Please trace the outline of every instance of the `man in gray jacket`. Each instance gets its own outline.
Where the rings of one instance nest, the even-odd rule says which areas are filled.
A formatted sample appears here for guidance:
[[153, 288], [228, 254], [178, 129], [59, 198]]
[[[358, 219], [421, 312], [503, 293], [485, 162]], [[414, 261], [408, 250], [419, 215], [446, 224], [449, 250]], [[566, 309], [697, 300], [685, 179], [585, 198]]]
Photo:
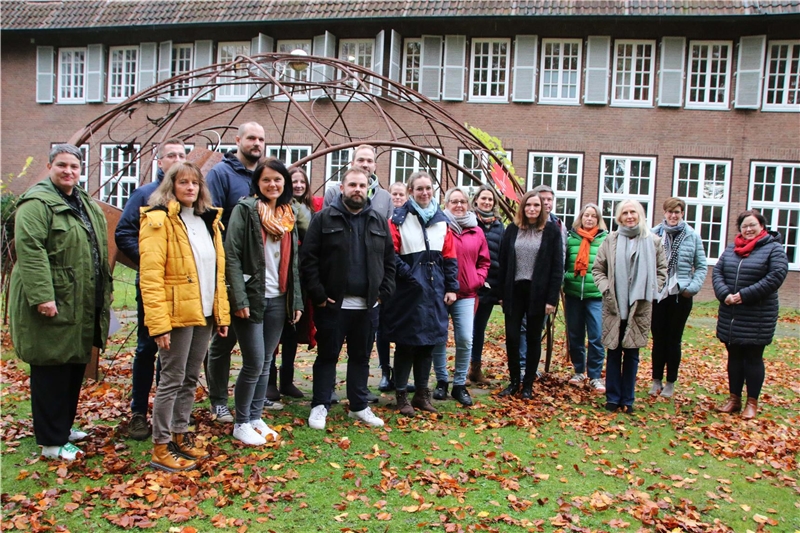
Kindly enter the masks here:
[[[375, 160], [376, 156], [375, 148], [369, 145], [360, 145], [354, 150], [353, 159], [350, 163], [350, 168], [358, 168], [363, 170], [369, 178], [369, 189], [368, 194], [373, 210], [382, 216], [387, 220], [391, 219], [394, 209], [389, 192], [382, 188], [378, 178], [375, 174], [376, 166]], [[340, 192], [339, 187], [329, 187], [324, 196], [323, 207], [327, 207], [334, 203], [339, 196]]]

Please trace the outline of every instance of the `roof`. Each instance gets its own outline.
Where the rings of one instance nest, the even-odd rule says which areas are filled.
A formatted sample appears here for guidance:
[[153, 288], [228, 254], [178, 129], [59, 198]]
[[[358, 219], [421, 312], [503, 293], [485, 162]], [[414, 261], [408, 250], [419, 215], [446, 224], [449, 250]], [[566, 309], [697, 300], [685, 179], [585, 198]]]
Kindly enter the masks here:
[[151, 26], [162, 26], [180, 24], [223, 24], [289, 20], [306, 21], [410, 18], [471, 17], [592, 16], [739, 16], [800, 14], [800, 0], [312, 0], [61, 0], [3, 0], [2, 5], [2, 30], [41, 30]]

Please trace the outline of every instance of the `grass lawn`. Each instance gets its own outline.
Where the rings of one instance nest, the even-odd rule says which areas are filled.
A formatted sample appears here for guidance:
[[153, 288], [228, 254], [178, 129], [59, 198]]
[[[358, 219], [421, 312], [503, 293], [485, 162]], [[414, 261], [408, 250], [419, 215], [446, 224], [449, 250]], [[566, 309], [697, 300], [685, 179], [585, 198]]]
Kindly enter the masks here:
[[[468, 410], [450, 400], [436, 403], [440, 416], [399, 417], [393, 408], [393, 394], [384, 394], [374, 411], [386, 420], [386, 428], [372, 429], [347, 419], [345, 406], [333, 406], [325, 433], [307, 428], [312, 353], [299, 353], [297, 383], [307, 394], [304, 400], [287, 399], [285, 410], [265, 413], [265, 420], [280, 433], [280, 440], [258, 449], [239, 446], [230, 437], [230, 427], [210, 421], [205, 390], [197, 390], [197, 431], [213, 453], [196, 472], [169, 475], [149, 468], [150, 443], [125, 439], [132, 354], [135, 340], [129, 323], [115, 336], [102, 361], [102, 381], [84, 385], [77, 423], [92, 434], [81, 446], [87, 457], [68, 465], [41, 460], [32, 433], [26, 365], [14, 358], [11, 347], [4, 344], [1, 416], [2, 440], [2, 531], [120, 531], [126, 529], [179, 532], [212, 531], [338, 532], [475, 531], [754, 531], [800, 532], [800, 499], [798, 461], [800, 449], [800, 344], [797, 312], [783, 313], [783, 332], [766, 351], [767, 378], [762, 395], [760, 417], [749, 422], [713, 411], [727, 393], [724, 350], [713, 333], [714, 306], [698, 305], [684, 334], [684, 357], [675, 399], [649, 399], [650, 351], [642, 351], [635, 415], [611, 414], [602, 409], [604, 398], [566, 384], [571, 369], [564, 354], [563, 333], [558, 329], [551, 372], [534, 386], [534, 401], [500, 400], [493, 395], [505, 383], [504, 340], [497, 315], [492, 322], [485, 355], [490, 372], [497, 377], [490, 389], [470, 387], [477, 404]], [[136, 306], [133, 296], [118, 293], [134, 279], [117, 280], [115, 305]], [[376, 385], [380, 372], [374, 370], [371, 384]]]

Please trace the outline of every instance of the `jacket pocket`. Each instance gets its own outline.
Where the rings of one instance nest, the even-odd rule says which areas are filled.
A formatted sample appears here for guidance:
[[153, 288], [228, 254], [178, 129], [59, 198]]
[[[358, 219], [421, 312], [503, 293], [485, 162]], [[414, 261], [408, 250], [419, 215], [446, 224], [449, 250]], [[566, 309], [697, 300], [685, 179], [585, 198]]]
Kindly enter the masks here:
[[58, 325], [71, 325], [77, 323], [77, 315], [76, 308], [78, 301], [77, 293], [78, 289], [76, 281], [73, 267], [51, 267], [53, 279], [53, 287], [58, 314], [51, 318], [47, 319], [47, 324]]
[[370, 229], [369, 232], [372, 243], [371, 244], [372, 249], [382, 255], [384, 251], [385, 247], [387, 233], [378, 229]]

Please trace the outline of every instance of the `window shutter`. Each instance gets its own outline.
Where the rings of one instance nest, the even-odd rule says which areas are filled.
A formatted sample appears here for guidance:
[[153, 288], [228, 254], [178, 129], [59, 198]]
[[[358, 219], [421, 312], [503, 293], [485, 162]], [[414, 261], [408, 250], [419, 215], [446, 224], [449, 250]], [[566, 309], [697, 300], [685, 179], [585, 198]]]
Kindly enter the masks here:
[[[389, 79], [399, 84], [401, 83], [402, 75], [401, 65], [402, 59], [403, 40], [401, 35], [394, 30], [391, 30], [390, 38]], [[390, 86], [387, 92], [387, 95], [394, 98], [398, 98], [398, 92]]]
[[[376, 74], [383, 75], [383, 70], [385, 38], [384, 30], [382, 30], [376, 35], [373, 53], [373, 65], [372, 69]], [[376, 77], [372, 77], [371, 81], [373, 84], [372, 89], [372, 93], [376, 95], [381, 95], [383, 91], [382, 81]]]
[[157, 43], [151, 42], [149, 43], [140, 43], [139, 60], [138, 92], [140, 92], [156, 84], [158, 67], [157, 58]]
[[442, 56], [442, 36], [423, 35], [420, 50], [420, 55], [419, 92], [425, 96], [433, 100], [439, 100], [441, 96]]
[[104, 56], [102, 44], [95, 44], [87, 46], [86, 79], [86, 102], [97, 103], [102, 103], [104, 100]]
[[55, 69], [54, 47], [46, 46], [37, 46], [36, 67], [36, 103], [54, 103]]
[[170, 78], [171, 77], [172, 63], [172, 41], [164, 41], [159, 44], [158, 80], [159, 83]]
[[659, 74], [659, 85], [658, 106], [664, 106], [679, 107], [683, 105], [683, 75], [685, 60], [686, 39], [682, 37], [663, 37], [661, 44], [661, 58]]
[[586, 84], [584, 98], [584, 104], [599, 104], [604, 105], [608, 103], [608, 98], [609, 92], [608, 87], [610, 63], [610, 47], [611, 39], [607, 36], [589, 36], [587, 42], [586, 77]]
[[760, 105], [766, 43], [766, 35], [740, 37], [736, 78], [735, 108], [758, 109]]
[[[327, 57], [336, 57], [335, 43], [336, 39], [334, 35], [326, 31], [325, 34], [313, 37], [313, 55]], [[319, 83], [333, 81], [333, 67], [328, 65], [312, 64], [311, 69], [311, 81]], [[311, 92], [311, 99], [331, 96], [321, 89], [313, 89]]]
[[538, 48], [538, 37], [535, 35], [518, 35], [515, 39], [515, 47], [513, 85], [512, 101], [519, 102], [534, 102], [535, 98], [537, 54]]
[[[214, 63], [213, 56], [213, 40], [197, 40], [194, 46], [194, 61], [193, 68], [198, 69], [208, 67]], [[201, 91], [197, 101], [210, 101], [213, 93], [211, 89], [204, 87], [210, 77], [205, 76], [196, 79], [196, 87]]]
[[460, 101], [464, 101], [464, 86], [466, 71], [465, 61], [466, 43], [466, 37], [463, 35], [445, 35], [444, 60], [443, 83], [443, 100]]
[[[255, 55], [274, 52], [274, 40], [272, 37], [259, 33], [258, 36], [251, 39], [251, 49], [250, 54]], [[262, 83], [255, 83], [251, 85], [251, 94], [254, 94], [258, 91], [261, 96], [269, 96], [269, 86], [266, 86], [260, 90]], [[255, 68], [251, 71], [254, 76], [260, 77], [264, 74], [258, 69]]]

